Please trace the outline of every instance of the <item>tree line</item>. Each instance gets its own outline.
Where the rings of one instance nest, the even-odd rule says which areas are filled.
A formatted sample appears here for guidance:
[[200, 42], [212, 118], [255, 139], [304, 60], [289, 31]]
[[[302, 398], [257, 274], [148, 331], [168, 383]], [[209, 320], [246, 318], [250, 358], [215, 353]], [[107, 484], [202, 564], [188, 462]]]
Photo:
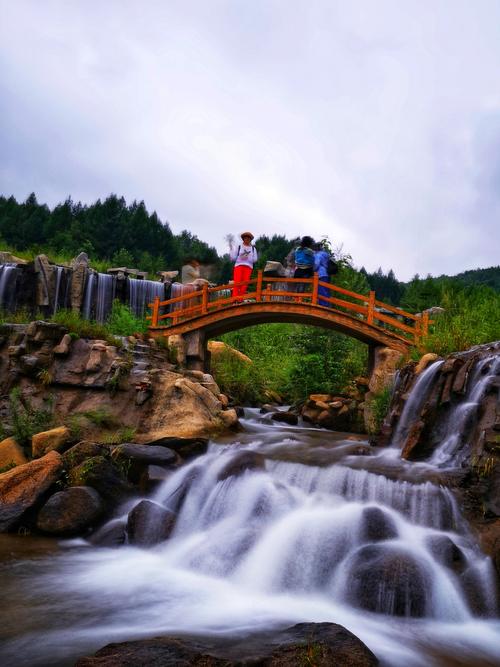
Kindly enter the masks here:
[[[19, 202], [13, 197], [0, 196], [0, 240], [2, 247], [8, 246], [19, 251], [44, 252], [48, 255], [71, 258], [83, 250], [92, 259], [107, 262], [109, 266], [129, 266], [154, 274], [159, 270], [180, 268], [186, 257], [194, 256], [203, 264], [213, 267], [212, 279], [218, 282], [227, 282], [231, 276], [231, 264], [228, 255], [219, 255], [216, 250], [187, 230], [174, 235], [167, 220], [163, 222], [156, 212], [149, 213], [143, 201], [127, 204], [124, 198], [113, 194], [90, 205], [75, 202], [70, 198], [51, 209], [45, 204], [40, 204], [33, 192], [24, 202]], [[343, 268], [334, 281], [339, 285], [360, 293], [375, 290], [379, 299], [413, 312], [450, 302], [450, 294], [469, 293], [478, 288], [486, 290], [483, 294], [500, 293], [500, 266], [466, 271], [453, 277], [445, 276], [420, 278], [419, 274], [407, 283], [399, 281], [392, 269], [385, 273], [380, 268], [374, 272], [354, 268], [350, 257], [346, 256], [342, 264]], [[294, 245], [294, 240], [282, 235], [260, 236], [255, 242], [259, 255], [258, 268], [262, 268], [268, 260], [283, 261]]]

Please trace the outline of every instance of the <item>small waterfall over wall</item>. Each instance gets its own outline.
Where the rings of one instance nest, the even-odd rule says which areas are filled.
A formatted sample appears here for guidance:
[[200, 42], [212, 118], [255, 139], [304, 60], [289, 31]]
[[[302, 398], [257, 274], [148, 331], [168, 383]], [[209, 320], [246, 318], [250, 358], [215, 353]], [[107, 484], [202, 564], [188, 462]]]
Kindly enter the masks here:
[[95, 290], [97, 281], [96, 278], [96, 274], [93, 272], [89, 272], [86, 279], [84, 296], [82, 306], [82, 316], [86, 319], [91, 319], [93, 316], [93, 305], [95, 301]]
[[113, 301], [115, 296], [116, 278], [110, 274], [99, 273], [97, 277], [97, 287], [95, 311], [95, 318], [97, 322], [102, 323], [106, 321], [111, 312]]
[[100, 323], [104, 323], [110, 315], [115, 294], [116, 284], [116, 278], [110, 274], [89, 272], [87, 277], [82, 308], [82, 316], [87, 319], [93, 319]]
[[131, 309], [137, 318], [142, 318], [146, 315], [147, 304], [152, 303], [157, 295], [161, 300], [165, 300], [165, 285], [159, 281], [143, 280], [130, 278], [128, 282], [128, 302]]
[[15, 306], [15, 288], [17, 276], [17, 264], [7, 263], [0, 265], [0, 310], [12, 311]]

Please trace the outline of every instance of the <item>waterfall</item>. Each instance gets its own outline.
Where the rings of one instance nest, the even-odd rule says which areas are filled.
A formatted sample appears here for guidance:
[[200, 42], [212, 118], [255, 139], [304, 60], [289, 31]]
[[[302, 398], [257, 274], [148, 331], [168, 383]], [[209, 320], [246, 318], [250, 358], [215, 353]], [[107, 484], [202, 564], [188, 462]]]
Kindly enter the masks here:
[[109, 274], [98, 273], [97, 280], [97, 288], [95, 314], [95, 318], [97, 322], [102, 323], [106, 321], [111, 312], [113, 301], [115, 295], [116, 281], [116, 277]]
[[[62, 266], [56, 266], [56, 281], [54, 299], [53, 314], [55, 314], [60, 306], [60, 297], [61, 285], [64, 269]], [[63, 305], [64, 307], [64, 302]]]
[[413, 423], [418, 416], [422, 408], [438, 372], [444, 362], [442, 359], [429, 365], [419, 376], [405, 404], [394, 434], [391, 441], [391, 445], [398, 448], [401, 448]]
[[129, 288], [129, 306], [136, 317], [143, 318], [147, 309], [147, 304], [152, 303], [155, 297], [159, 296], [161, 300], [165, 300], [165, 287], [163, 283], [156, 281], [146, 280], [142, 280], [130, 278], [128, 282]]
[[457, 463], [458, 458], [470, 432], [475, 425], [481, 408], [481, 402], [492, 383], [500, 374], [500, 356], [496, 355], [487, 357], [477, 362], [472, 373], [464, 400], [455, 406], [448, 418], [445, 432], [440, 445], [434, 452], [430, 460], [432, 464], [443, 466]]
[[12, 263], [6, 263], [1, 265], [0, 266], [0, 309], [9, 310], [13, 307], [15, 294], [14, 293], [14, 286], [17, 273], [17, 265]]
[[83, 301], [82, 314], [85, 319], [90, 319], [92, 314], [92, 310], [93, 298], [95, 289], [96, 277], [95, 272], [89, 271], [87, 275], [87, 279], [85, 289]]
[[[490, 558], [482, 553], [452, 491], [435, 481], [440, 471], [433, 463], [415, 463], [394, 458], [395, 447], [363, 457], [337, 453], [342, 444], [333, 434], [315, 429], [286, 427], [262, 422], [256, 411], [249, 410], [238, 433], [210, 443], [207, 453], [171, 470], [147, 499], [176, 514], [171, 537], [154, 545], [126, 544], [116, 549], [98, 545], [97, 534], [112, 528], [125, 538], [128, 515], [141, 499], [131, 497], [89, 541], [73, 540], [60, 552], [9, 564], [4, 578], [10, 612], [43, 608], [34, 629], [31, 610], [26, 614], [24, 638], [6, 640], [6, 662], [26, 666], [75, 663], [71, 660], [111, 642], [173, 634], [244, 638], [258, 631], [284, 627], [303, 621], [340, 623], [366, 643], [385, 667], [423, 667], [440, 664], [500, 664], [500, 625], [497, 615], [495, 572]], [[499, 368], [498, 358], [479, 361], [471, 376], [464, 404], [477, 406]], [[402, 417], [407, 424], [422, 407], [440, 367], [439, 362], [422, 373], [409, 396]], [[312, 465], [292, 460], [300, 447], [312, 454], [332, 450], [332, 464]], [[144, 528], [155, 532], [155, 513], [145, 519]], [[384, 475], [387, 451], [391, 453], [391, 479]], [[451, 412], [449, 429], [465, 425]]]

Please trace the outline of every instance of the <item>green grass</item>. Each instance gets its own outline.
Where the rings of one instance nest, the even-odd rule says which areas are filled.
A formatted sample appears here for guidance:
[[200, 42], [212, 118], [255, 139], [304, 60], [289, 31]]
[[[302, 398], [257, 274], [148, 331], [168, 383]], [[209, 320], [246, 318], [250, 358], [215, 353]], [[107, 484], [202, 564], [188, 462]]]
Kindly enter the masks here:
[[366, 374], [367, 346], [343, 335], [313, 327], [288, 324], [270, 324], [251, 327], [228, 334], [221, 338], [225, 343], [241, 351], [252, 359], [253, 364], [245, 364], [229, 353], [212, 357], [212, 371], [222, 391], [239, 403], [252, 405], [269, 401], [272, 393], [278, 393], [284, 402], [293, 402], [304, 398], [311, 393], [340, 393], [354, 376]]
[[500, 295], [490, 288], [486, 287], [474, 287], [463, 289], [450, 289], [444, 291], [441, 300], [441, 305], [446, 311], [435, 317], [435, 323], [431, 325], [429, 335], [422, 341], [421, 348], [422, 352], [433, 352], [443, 355], [468, 349], [473, 346], [500, 340]]

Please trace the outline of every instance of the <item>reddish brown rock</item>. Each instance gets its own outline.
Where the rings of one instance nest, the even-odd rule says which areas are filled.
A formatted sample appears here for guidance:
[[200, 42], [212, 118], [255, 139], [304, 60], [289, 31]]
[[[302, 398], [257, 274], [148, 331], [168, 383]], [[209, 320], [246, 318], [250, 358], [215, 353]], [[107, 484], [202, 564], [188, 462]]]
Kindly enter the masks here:
[[65, 426], [61, 426], [50, 430], [38, 433], [32, 436], [32, 454], [33, 458], [37, 458], [53, 450], [60, 451], [63, 449], [70, 439], [71, 435], [69, 428]]
[[37, 518], [37, 527], [44, 532], [57, 535], [76, 535], [93, 525], [103, 512], [103, 505], [101, 497], [95, 489], [88, 487], [71, 487], [52, 495], [40, 511]]
[[0, 444], [0, 469], [2, 469], [13, 464], [17, 466], [27, 463], [27, 459], [25, 455], [22, 447], [18, 444], [14, 438], [10, 437], [3, 440]]
[[60, 477], [63, 467], [62, 459], [59, 453], [52, 451], [41, 458], [19, 466], [7, 472], [0, 475], [0, 532], [5, 532], [13, 528], [20, 523], [26, 513], [40, 503], [49, 489]]

